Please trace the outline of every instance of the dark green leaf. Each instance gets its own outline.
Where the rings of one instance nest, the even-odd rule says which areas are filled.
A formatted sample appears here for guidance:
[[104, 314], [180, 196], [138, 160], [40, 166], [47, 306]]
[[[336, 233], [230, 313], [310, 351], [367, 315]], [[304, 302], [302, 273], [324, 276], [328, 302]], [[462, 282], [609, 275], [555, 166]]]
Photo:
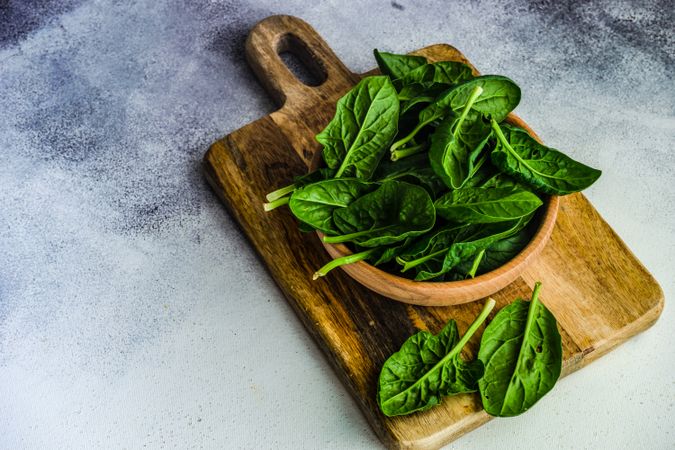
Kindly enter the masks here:
[[478, 168], [476, 163], [481, 152], [490, 137], [491, 129], [488, 123], [484, 121], [482, 115], [471, 111], [465, 116], [450, 116], [438, 125], [431, 137], [431, 146], [429, 152], [429, 158], [430, 164], [435, 173], [443, 180], [447, 187], [454, 189], [460, 189], [470, 177], [471, 178]]
[[383, 75], [388, 75], [393, 80], [401, 78], [411, 71], [416, 69], [427, 64], [427, 59], [421, 56], [403, 55], [384, 52], [379, 52], [376, 48], [374, 51], [374, 55], [380, 70]]
[[421, 281], [436, 278], [447, 273], [460, 263], [472, 257], [482, 250], [486, 249], [496, 242], [515, 234], [526, 226], [532, 216], [527, 216], [512, 221], [480, 225], [470, 224], [444, 228], [427, 234], [418, 239], [410, 246], [402, 250], [396, 261], [403, 265], [403, 272], [413, 268], [417, 268], [416, 280]]
[[376, 190], [363, 196], [345, 208], [334, 210], [333, 219], [341, 234], [334, 236], [326, 236], [323, 242], [334, 243], [351, 241], [362, 247], [373, 247], [392, 244], [412, 236], [420, 235], [432, 228], [435, 221], [435, 213], [432, 200], [424, 188], [400, 181], [386, 181]]
[[444, 117], [450, 113], [462, 111], [469, 100], [474, 89], [478, 86], [482, 89], [482, 93], [472, 105], [472, 109], [484, 115], [499, 121], [503, 120], [518, 104], [520, 100], [520, 88], [512, 81], [506, 77], [494, 75], [477, 77], [454, 87], [438, 97], [432, 104], [420, 112], [419, 123], [429, 123], [434, 120]]
[[[527, 227], [514, 235], [496, 242], [486, 249], [481, 259], [475, 274], [478, 275], [483, 274], [502, 266], [519, 254], [522, 250], [530, 241], [532, 237], [532, 231]], [[466, 260], [458, 265], [455, 269], [461, 274], [465, 275], [470, 271], [473, 260]]]
[[542, 201], [534, 194], [526, 190], [510, 188], [462, 188], [450, 192], [435, 201], [434, 205], [438, 215], [448, 220], [459, 223], [486, 223], [506, 221], [529, 215], [542, 205]]
[[562, 364], [562, 345], [555, 318], [539, 300], [538, 296], [541, 283], [536, 283], [530, 303], [519, 299], [500, 311], [484, 331], [478, 356], [485, 366], [485, 374], [479, 383], [483, 406], [488, 413], [494, 416], [513, 416], [521, 414], [527, 410], [552, 389], [560, 375]]
[[500, 125], [492, 122], [499, 140], [491, 155], [492, 162], [504, 172], [539, 191], [547, 194], [562, 195], [580, 191], [590, 186], [600, 177], [601, 171], [585, 165], [570, 158], [561, 152], [543, 145], [539, 143], [524, 130], [504, 124]]
[[428, 156], [426, 153], [420, 153], [396, 161], [392, 161], [388, 159], [383, 159], [372, 178], [380, 182], [390, 180], [399, 180], [411, 182], [425, 187], [434, 198], [439, 194], [447, 189], [444, 183], [435, 173], [429, 165]]
[[377, 188], [377, 184], [355, 179], [331, 179], [310, 184], [295, 190], [291, 196], [289, 204], [290, 209], [296, 218], [315, 229], [328, 233], [340, 233], [333, 221], [333, 210], [347, 207], [358, 198]]
[[428, 409], [440, 403], [442, 397], [461, 393], [474, 392], [477, 388], [477, 384], [483, 372], [482, 364], [476, 361], [466, 362], [460, 356], [460, 352], [470, 338], [486, 319], [494, 304], [494, 300], [488, 300], [481, 313], [467, 331], [460, 341], [457, 326], [454, 320], [450, 320], [440, 333], [435, 336], [427, 331], [421, 331], [407, 339], [399, 351], [393, 354], [384, 364], [380, 373], [378, 387], [378, 403], [383, 413], [388, 416], [402, 415]]
[[387, 148], [397, 132], [399, 105], [395, 89], [387, 76], [375, 76], [365, 78], [343, 97], [338, 101], [335, 116], [324, 130], [315, 137], [323, 146], [323, 158], [329, 168], [336, 169], [335, 177], [354, 177], [366, 180], [370, 178]]
[[[406, 136], [397, 140], [391, 147], [392, 151], [403, 146], [425, 127], [450, 115], [458, 115], [469, 104], [472, 109], [483, 115], [502, 120], [516, 107], [520, 100], [520, 88], [512, 81], [506, 77], [494, 75], [488, 75], [475, 78], [455, 86], [442, 93], [430, 104], [420, 111], [416, 127]], [[480, 96], [475, 97], [476, 90], [480, 90]]]

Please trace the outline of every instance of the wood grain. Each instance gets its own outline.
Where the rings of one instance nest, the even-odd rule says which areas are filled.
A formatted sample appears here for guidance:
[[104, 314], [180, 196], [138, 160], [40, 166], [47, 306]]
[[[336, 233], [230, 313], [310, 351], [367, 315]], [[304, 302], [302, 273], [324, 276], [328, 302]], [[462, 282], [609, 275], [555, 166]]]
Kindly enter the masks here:
[[[482, 410], [479, 395], [462, 395], [448, 398], [438, 407], [425, 412], [397, 418], [386, 418], [378, 410], [375, 398], [379, 369], [386, 358], [400, 347], [404, 340], [420, 328], [438, 332], [449, 318], [456, 319], [462, 333], [481, 310], [481, 302], [445, 307], [421, 307], [395, 302], [364, 288], [341, 271], [335, 271], [323, 279], [312, 282], [312, 273], [330, 259], [316, 235], [299, 233], [295, 219], [283, 208], [265, 214], [261, 206], [266, 193], [288, 183], [293, 176], [305, 172], [319, 147], [312, 137], [327, 124], [334, 112], [336, 100], [360, 78], [348, 71], [311, 27], [299, 19], [286, 16], [273, 16], [254, 28], [247, 42], [247, 53], [253, 69], [280, 106], [278, 111], [231, 133], [211, 146], [205, 157], [205, 171], [208, 180], [242, 229], [301, 320], [353, 395], [376, 433], [388, 447], [426, 449], [437, 448], [486, 422], [490, 417]], [[559, 214], [550, 241], [539, 258], [513, 283], [492, 296], [497, 302], [496, 312], [517, 297], [529, 298], [534, 281], [543, 280], [542, 300], [557, 317], [563, 340], [564, 357], [563, 376], [577, 370], [654, 323], [663, 309], [663, 295], [660, 287], [583, 195], [575, 194], [561, 198]], [[281, 50], [307, 52], [325, 76], [324, 84], [309, 88], [293, 78], [275, 53]], [[435, 60], [467, 60], [455, 49], [447, 45], [433, 45], [417, 52]], [[466, 351], [467, 356], [475, 352], [479, 336], [474, 336]]]

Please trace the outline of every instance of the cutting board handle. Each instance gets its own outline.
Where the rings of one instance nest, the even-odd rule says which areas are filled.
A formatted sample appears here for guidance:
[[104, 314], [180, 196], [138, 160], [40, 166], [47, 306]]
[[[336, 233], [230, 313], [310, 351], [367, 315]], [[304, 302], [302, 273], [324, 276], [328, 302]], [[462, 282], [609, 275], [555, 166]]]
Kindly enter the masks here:
[[[306, 104], [309, 99], [317, 100], [326, 99], [322, 92], [342, 92], [348, 90], [360, 78], [348, 70], [316, 31], [304, 21], [296, 17], [285, 15], [275, 15], [262, 20], [253, 27], [248, 36], [246, 43], [246, 57], [254, 72], [273, 98], [281, 107]], [[288, 68], [279, 55], [284, 52], [294, 53], [321, 82], [318, 86], [308, 86], [298, 79]]]

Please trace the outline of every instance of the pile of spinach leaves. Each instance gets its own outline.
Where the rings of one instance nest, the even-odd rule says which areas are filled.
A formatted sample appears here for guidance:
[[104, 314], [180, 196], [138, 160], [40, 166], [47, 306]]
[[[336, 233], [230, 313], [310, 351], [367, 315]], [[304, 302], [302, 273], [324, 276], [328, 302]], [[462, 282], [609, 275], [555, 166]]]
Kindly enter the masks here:
[[427, 331], [421, 331], [406, 340], [400, 350], [387, 359], [380, 372], [377, 398], [381, 411], [388, 416], [404, 415], [428, 409], [440, 403], [442, 397], [479, 391], [484, 410], [492, 416], [505, 417], [518, 415], [524, 413], [553, 388], [561, 373], [562, 363], [562, 344], [555, 317], [538, 299], [542, 283], [536, 282], [530, 302], [518, 299], [499, 311], [485, 329], [481, 338], [477, 358], [472, 361], [465, 361], [460, 354], [465, 345], [487, 318], [496, 303], [489, 298], [482, 311], [460, 340], [456, 322], [452, 319], [436, 337]]
[[287, 203], [304, 231], [320, 230], [326, 243], [347, 243], [355, 253], [332, 261], [315, 273], [315, 279], [342, 265], [365, 260], [387, 271], [419, 280], [451, 281], [479, 275], [506, 263], [528, 244], [535, 227], [532, 220], [546, 195], [563, 195], [583, 190], [597, 180], [601, 172], [574, 160], [559, 151], [540, 144], [524, 130], [503, 122], [520, 101], [520, 89], [511, 79], [496, 75], [474, 76], [467, 65], [457, 62], [429, 62], [421, 56], [398, 55], [375, 50], [375, 57], [383, 75], [366, 77], [338, 101], [334, 118], [316, 138], [322, 144], [325, 167], [296, 178], [295, 183], [267, 194], [266, 212]]

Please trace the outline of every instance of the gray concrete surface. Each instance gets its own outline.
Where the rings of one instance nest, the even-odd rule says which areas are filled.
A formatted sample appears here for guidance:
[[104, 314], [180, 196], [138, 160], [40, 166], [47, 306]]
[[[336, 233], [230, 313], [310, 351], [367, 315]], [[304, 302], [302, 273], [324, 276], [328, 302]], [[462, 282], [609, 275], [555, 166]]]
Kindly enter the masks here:
[[209, 142], [275, 109], [243, 60], [243, 40], [253, 23], [276, 12], [300, 16], [315, 26], [348, 66], [359, 72], [373, 67], [372, 47], [401, 52], [443, 41], [460, 48], [483, 72], [506, 74], [521, 84], [524, 96], [518, 111], [549, 144], [605, 171], [586, 195], [663, 285], [667, 301], [663, 316], [653, 328], [561, 383], [533, 410], [518, 418], [495, 420], [455, 442], [451, 448], [674, 448], [675, 314], [671, 305], [675, 248], [674, 65], [673, 2], [437, 1], [201, 1], [18, 1], [0, 2], [0, 387], [0, 448], [378, 448], [379, 444], [358, 409], [332, 372], [233, 222], [205, 184], [199, 162]]

